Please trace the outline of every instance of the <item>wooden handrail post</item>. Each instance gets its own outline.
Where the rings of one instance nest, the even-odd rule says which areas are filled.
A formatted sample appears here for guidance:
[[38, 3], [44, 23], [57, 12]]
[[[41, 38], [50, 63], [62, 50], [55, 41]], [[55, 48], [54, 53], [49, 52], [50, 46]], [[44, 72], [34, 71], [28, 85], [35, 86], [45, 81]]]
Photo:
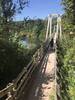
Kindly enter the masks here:
[[[5, 100], [14, 100], [13, 97], [12, 93], [13, 91], [13, 86], [11, 90], [9, 88], [7, 95], [7, 99]], [[13, 83], [9, 83], [7, 86], [7, 88], [12, 85], [13, 85]]]
[[7, 95], [8, 95], [8, 98], [5, 100], [13, 100], [13, 98], [10, 91], [9, 91]]

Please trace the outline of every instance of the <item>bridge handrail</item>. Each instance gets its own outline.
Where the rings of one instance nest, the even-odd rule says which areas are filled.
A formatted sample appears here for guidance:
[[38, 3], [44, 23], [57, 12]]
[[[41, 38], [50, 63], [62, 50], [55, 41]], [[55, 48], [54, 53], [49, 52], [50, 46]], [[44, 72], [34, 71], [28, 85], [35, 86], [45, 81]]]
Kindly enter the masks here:
[[[22, 91], [23, 89], [22, 87], [25, 87], [25, 85], [27, 83], [29, 77], [31, 77], [32, 73], [37, 66], [40, 63], [41, 59], [43, 58], [44, 50], [46, 50], [46, 48], [48, 48], [49, 45], [48, 43], [50, 43], [50, 41], [47, 40], [47, 41], [45, 41], [45, 43], [43, 44], [43, 46], [40, 46], [40, 48], [35, 52], [35, 54], [33, 55], [33, 57], [31, 61], [26, 68], [25, 71], [23, 70], [23, 72], [21, 72], [21, 74], [19, 75], [18, 80], [16, 80], [16, 85], [15, 86], [16, 87], [16, 93], [15, 96], [18, 95], [17, 97], [19, 96], [19, 94], [21, 94]], [[42, 51], [41, 49], [43, 49]], [[46, 47], [46, 48], [43, 47]], [[47, 43], [47, 44], [46, 44]], [[48, 45], [47, 44], [48, 44]], [[24, 86], [23, 86], [24, 85]]]
[[12, 91], [14, 86], [12, 82], [11, 85], [10, 83], [7, 87], [0, 91], [0, 98], [4, 97], [5, 95], [9, 95], [7, 94]]
[[11, 98], [10, 94], [11, 96], [13, 93], [14, 98], [17, 94], [18, 96], [18, 92], [21, 93], [23, 89], [24, 86], [25, 88], [25, 85], [31, 76], [32, 73], [36, 67], [40, 62], [43, 57], [44, 51], [46, 51], [46, 49], [48, 49], [49, 44], [51, 40], [52, 39], [49, 39], [47, 40], [43, 43], [43, 46], [42, 44], [38, 50], [37, 50], [33, 56], [31, 61], [30, 62], [27, 66], [28, 67], [24, 67], [23, 71], [20, 73], [16, 80], [15, 80], [5, 88], [4, 89], [0, 91], [0, 98], [1, 98], [7, 95], [8, 98], [6, 100], [10, 100], [8, 99], [10, 97]]

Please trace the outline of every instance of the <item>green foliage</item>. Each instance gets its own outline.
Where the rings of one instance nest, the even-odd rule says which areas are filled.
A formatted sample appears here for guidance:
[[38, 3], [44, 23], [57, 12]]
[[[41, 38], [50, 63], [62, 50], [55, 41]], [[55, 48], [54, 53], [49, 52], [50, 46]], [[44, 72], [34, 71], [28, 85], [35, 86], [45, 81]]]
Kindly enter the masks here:
[[63, 32], [63, 33], [68, 34], [70, 34], [70, 32], [74, 32], [72, 33], [75, 34], [75, 25], [74, 25], [67, 20], [68, 18], [63, 16], [62, 19], [62, 24], [63, 30], [62, 28]]
[[0, 23], [1, 21], [0, 26], [0, 30], [1, 28], [0, 33], [3, 35], [7, 35], [5, 36], [9, 35], [10, 32], [11, 34], [11, 26], [12, 24], [11, 23], [15, 14], [17, 13], [21, 13], [21, 9], [22, 11], [24, 7], [28, 4], [28, 0], [0, 0]]
[[15, 23], [12, 23], [17, 25], [15, 26], [16, 25], [12, 25], [16, 27], [16, 31], [19, 30], [18, 33], [20, 36], [25, 35], [27, 36], [30, 42], [34, 43], [38, 44], [37, 45], [45, 40], [46, 28], [47, 21], [45, 20], [39, 19], [33, 20], [35, 19], [29, 19], [31, 18], [27, 19], [28, 18], [24, 19], [24, 21], [13, 22]]
[[[44, 24], [42, 20], [40, 19], [39, 18], [36, 22], [36, 25], [34, 33], [35, 33], [36, 39], [36, 44], [37, 44], [41, 41], [39, 37], [40, 37], [41, 34], [42, 36], [42, 30], [46, 31], [44, 29]], [[42, 38], [41, 37], [41, 39], [42, 39]]]
[[[44, 20], [39, 19], [33, 20], [29, 18], [30, 19], [26, 18], [25, 17], [24, 21], [13, 21], [13, 17], [14, 17], [16, 13], [21, 13], [21, 12], [26, 5], [28, 4], [28, 0], [0, 0], [0, 89], [1, 89], [15, 78], [16, 78], [23, 68], [28, 64], [32, 57], [32, 56], [41, 43], [44, 41], [45, 37], [45, 27], [46, 25]], [[24, 36], [26, 36], [29, 42], [30, 47], [28, 48], [19, 42], [22, 40], [20, 39]]]
[[26, 65], [27, 67], [27, 65], [31, 59], [32, 56], [36, 50], [36, 48], [29, 48], [31, 49], [24, 48], [19, 45], [18, 46], [18, 42], [14, 42], [6, 40], [7, 39], [0, 38], [0, 88], [5, 87], [3, 86], [7, 85], [7, 83], [12, 81], [13, 79], [17, 77], [17, 76]]
[[66, 36], [62, 36], [64, 37], [61, 43], [58, 43], [58, 53], [57, 51], [58, 55], [58, 67], [59, 71], [58, 74], [59, 78], [58, 82], [60, 85], [61, 96], [62, 100], [74, 100], [75, 98], [75, 94], [74, 96], [75, 92], [75, 87], [74, 89], [75, 81], [75, 74], [74, 76], [75, 72], [75, 57], [74, 53], [75, 49], [75, 44], [74, 46], [75, 42], [75, 37], [73, 38], [67, 35], [64, 35]]
[[62, 24], [63, 28], [63, 31], [66, 33], [74, 32], [73, 33], [75, 32], [75, 0], [62, 0], [62, 4], [65, 12], [62, 17], [62, 22], [63, 26]]
[[62, 4], [64, 5], [65, 14], [67, 17], [69, 22], [73, 23], [75, 26], [75, 0], [62, 0]]

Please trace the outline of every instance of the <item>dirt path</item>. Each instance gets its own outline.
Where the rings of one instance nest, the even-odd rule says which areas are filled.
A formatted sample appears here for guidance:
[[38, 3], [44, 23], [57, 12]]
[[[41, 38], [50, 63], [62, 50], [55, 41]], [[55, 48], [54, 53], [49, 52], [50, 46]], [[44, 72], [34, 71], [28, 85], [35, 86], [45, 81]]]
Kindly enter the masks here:
[[23, 99], [26, 100], [55, 100], [55, 74], [56, 60], [56, 56], [54, 52], [48, 52], [44, 58], [43, 63], [42, 61], [42, 65], [36, 76], [35, 75], [31, 85], [29, 92], [27, 92], [27, 96]]

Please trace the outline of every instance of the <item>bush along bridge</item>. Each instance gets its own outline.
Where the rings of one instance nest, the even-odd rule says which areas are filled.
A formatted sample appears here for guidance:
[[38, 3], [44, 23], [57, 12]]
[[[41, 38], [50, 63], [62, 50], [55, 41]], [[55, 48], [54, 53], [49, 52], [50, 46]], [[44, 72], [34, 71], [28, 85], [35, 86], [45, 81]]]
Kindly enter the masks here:
[[[37, 50], [33, 56], [32, 59], [27, 66], [24, 67], [22, 71], [15, 80], [11, 82], [13, 83], [9, 83], [3, 90], [0, 90], [0, 100], [52, 100], [50, 96], [50, 94], [54, 93], [54, 98], [55, 100], [59, 100], [61, 99], [60, 94], [60, 88], [57, 82], [57, 53], [56, 55], [57, 51], [57, 40], [62, 38], [61, 25], [61, 16], [57, 14], [52, 14], [48, 16], [48, 23], [47, 27], [46, 38], [44, 42]], [[53, 18], [56, 18], [57, 20], [55, 25], [53, 25]], [[29, 86], [27, 85], [30, 84]], [[31, 81], [32, 79], [32, 83]]]

